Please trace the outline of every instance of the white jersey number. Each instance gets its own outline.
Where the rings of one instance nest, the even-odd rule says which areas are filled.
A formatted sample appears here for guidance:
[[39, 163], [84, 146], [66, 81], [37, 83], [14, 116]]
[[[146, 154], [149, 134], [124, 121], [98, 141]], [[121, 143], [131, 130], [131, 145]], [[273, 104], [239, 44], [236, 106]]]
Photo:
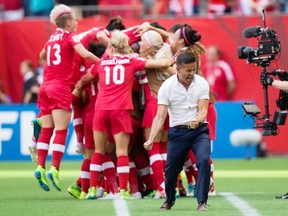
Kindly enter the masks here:
[[92, 96], [95, 96], [96, 94], [96, 92], [94, 82], [91, 82], [90, 84]]
[[[61, 61], [61, 56], [60, 54], [61, 48], [59, 44], [54, 44], [52, 48], [54, 51], [55, 49], [54, 55], [56, 59], [57, 60], [54, 60], [52, 61], [53, 65], [59, 65]], [[51, 48], [50, 44], [47, 48], [47, 65], [49, 66], [51, 65], [50, 58], [51, 52]]]
[[[115, 65], [112, 70], [112, 80], [114, 84], [119, 84], [117, 85], [124, 83], [125, 69], [123, 65]], [[105, 71], [105, 84], [108, 85], [110, 84], [110, 78], [111, 74], [110, 71], [110, 67], [108, 66], [106, 66], [104, 67]]]

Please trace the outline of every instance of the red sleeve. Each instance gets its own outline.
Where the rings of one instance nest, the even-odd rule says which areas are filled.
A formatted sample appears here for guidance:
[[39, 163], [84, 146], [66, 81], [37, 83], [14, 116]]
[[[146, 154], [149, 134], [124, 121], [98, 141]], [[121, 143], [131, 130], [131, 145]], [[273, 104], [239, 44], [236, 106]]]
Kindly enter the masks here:
[[96, 62], [93, 67], [91, 71], [91, 73], [94, 77], [98, 76], [99, 66], [100, 68], [100, 62]]
[[133, 87], [132, 91], [135, 92], [139, 92], [140, 90], [140, 85], [137, 79], [135, 77], [134, 80]]
[[143, 70], [145, 69], [146, 61], [148, 60], [141, 58], [132, 58], [132, 59], [131, 61], [134, 66], [135, 69], [138, 70]]
[[136, 35], [140, 33], [134, 33], [134, 31], [138, 28], [132, 27], [129, 28], [122, 31], [129, 37], [129, 44], [130, 46], [134, 43], [138, 41], [140, 41], [141, 37], [140, 35]]
[[73, 47], [81, 42], [82, 41], [78, 38], [80, 37], [76, 37], [78, 36], [73, 33], [72, 33], [68, 36], [70, 36], [69, 42], [71, 45]]

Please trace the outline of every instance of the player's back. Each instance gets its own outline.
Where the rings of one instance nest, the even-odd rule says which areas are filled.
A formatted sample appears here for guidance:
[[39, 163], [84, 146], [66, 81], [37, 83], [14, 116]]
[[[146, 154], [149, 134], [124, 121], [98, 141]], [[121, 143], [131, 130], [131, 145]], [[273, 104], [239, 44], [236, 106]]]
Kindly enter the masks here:
[[99, 78], [99, 91], [95, 109], [102, 110], [133, 110], [132, 97], [132, 90], [134, 79], [134, 75], [137, 70], [143, 70], [145, 66], [146, 61], [139, 58], [135, 58], [127, 56], [121, 56], [115, 55], [110, 58], [106, 58], [101, 60], [94, 68], [92, 73], [97, 73]]
[[66, 84], [70, 79], [72, 75], [72, 63], [74, 55], [74, 41], [71, 39], [74, 33], [68, 32], [58, 28], [55, 33], [50, 36], [50, 38], [46, 44], [45, 47], [47, 54], [47, 66], [45, 75], [45, 79], [46, 83], [61, 83]]

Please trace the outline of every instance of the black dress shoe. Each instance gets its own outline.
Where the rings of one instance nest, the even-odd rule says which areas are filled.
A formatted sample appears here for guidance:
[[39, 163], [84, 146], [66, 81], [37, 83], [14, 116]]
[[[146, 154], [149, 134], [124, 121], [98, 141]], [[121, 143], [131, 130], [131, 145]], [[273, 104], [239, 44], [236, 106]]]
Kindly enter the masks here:
[[171, 203], [169, 203], [165, 201], [161, 207], [160, 206], [160, 210], [170, 210], [175, 203], [174, 201]]
[[208, 208], [206, 203], [202, 202], [198, 204], [198, 206], [197, 210], [200, 211], [208, 211]]

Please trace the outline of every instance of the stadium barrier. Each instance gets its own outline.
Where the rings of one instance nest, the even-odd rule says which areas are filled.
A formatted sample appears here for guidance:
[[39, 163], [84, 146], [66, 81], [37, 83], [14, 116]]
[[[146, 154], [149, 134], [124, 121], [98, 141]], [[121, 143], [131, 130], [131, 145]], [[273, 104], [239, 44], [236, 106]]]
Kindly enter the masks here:
[[[16, 105], [0, 105], [0, 161], [21, 161], [30, 160], [30, 155], [28, 149], [32, 136], [32, 131], [31, 121], [36, 118], [38, 111], [36, 105], [25, 105], [20, 104]], [[230, 144], [229, 136], [232, 131], [236, 129], [240, 129], [251, 128], [251, 122], [249, 123], [243, 117], [243, 113], [241, 108], [242, 102], [220, 102], [215, 105], [218, 113], [217, 128], [217, 138], [214, 144], [212, 155], [214, 159], [245, 158], [247, 151], [246, 146], [235, 147]], [[83, 158], [81, 155], [75, 153], [76, 136], [73, 129], [72, 123], [70, 123], [69, 130], [66, 142], [66, 148], [63, 160], [79, 160]], [[254, 158], [256, 154], [255, 147], [251, 146], [250, 152], [251, 157]], [[48, 160], [51, 159], [51, 151], [48, 156]]]

